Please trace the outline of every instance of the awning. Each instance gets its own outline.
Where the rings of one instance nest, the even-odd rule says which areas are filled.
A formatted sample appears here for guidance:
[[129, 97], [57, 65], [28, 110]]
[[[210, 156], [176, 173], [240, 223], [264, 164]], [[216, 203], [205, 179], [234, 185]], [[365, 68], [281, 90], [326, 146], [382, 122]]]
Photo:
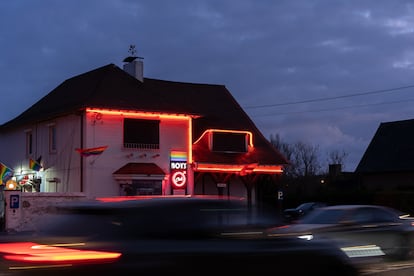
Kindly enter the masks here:
[[134, 179], [158, 179], [162, 180], [165, 176], [165, 172], [155, 163], [128, 163], [117, 170], [113, 174], [116, 180]]

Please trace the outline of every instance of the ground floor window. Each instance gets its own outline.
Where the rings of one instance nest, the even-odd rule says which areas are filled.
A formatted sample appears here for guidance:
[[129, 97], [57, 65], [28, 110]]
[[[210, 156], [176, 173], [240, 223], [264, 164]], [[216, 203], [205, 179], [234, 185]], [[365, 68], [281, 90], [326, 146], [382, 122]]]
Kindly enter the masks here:
[[162, 181], [158, 180], [134, 180], [133, 179], [132, 184], [125, 184], [123, 185], [123, 189], [124, 191], [127, 196], [140, 195], [162, 195]]

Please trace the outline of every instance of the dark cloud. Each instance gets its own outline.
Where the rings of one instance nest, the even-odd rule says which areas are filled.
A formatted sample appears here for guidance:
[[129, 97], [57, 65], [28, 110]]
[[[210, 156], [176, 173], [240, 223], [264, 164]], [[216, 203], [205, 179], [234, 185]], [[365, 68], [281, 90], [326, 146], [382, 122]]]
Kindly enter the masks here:
[[[346, 168], [351, 171], [355, 168], [378, 126], [382, 122], [412, 118], [413, 88], [353, 97], [286, 105], [277, 104], [332, 97], [413, 85], [414, 53], [413, 46], [414, 20], [414, 5], [409, 1], [350, 0], [346, 1], [314, 0], [280, 1], [228, 0], [129, 1], [89, 0], [60, 1], [50, 0], [31, 1], [16, 0], [0, 2], [0, 89], [5, 103], [0, 114], [0, 121], [4, 122], [16, 116], [68, 78], [112, 62], [121, 66], [130, 44], [135, 44], [139, 55], [144, 57], [146, 77], [180, 81], [225, 84], [266, 137], [278, 133], [286, 140], [292, 142], [300, 140], [317, 145], [324, 151], [345, 149], [349, 154]], [[270, 107], [257, 106], [276, 104]]]

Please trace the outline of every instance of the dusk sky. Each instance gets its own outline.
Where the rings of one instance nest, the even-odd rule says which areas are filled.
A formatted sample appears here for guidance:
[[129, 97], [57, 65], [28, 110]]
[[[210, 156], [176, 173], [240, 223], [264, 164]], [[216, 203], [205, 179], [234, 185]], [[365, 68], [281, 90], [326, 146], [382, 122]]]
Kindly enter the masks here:
[[327, 161], [326, 153], [335, 150], [347, 152], [344, 171], [354, 171], [381, 122], [414, 119], [414, 2], [410, 0], [177, 0], [69, 0], [14, 0], [0, 2], [0, 92], [2, 96], [0, 125], [17, 116], [67, 79], [111, 63], [121, 67], [131, 45], [136, 45], [137, 55], [144, 58], [144, 77], [164, 80], [225, 85], [266, 138], [277, 134], [287, 143], [303, 142], [320, 147], [321, 162]]

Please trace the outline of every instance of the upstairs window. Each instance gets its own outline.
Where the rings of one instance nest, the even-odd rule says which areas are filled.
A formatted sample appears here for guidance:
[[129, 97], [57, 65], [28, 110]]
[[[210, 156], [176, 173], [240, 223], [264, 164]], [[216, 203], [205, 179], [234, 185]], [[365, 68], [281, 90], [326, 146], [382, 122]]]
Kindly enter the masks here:
[[31, 130], [27, 131], [26, 132], [26, 154], [27, 156], [31, 156], [33, 153], [33, 134]]
[[247, 146], [247, 137], [246, 133], [219, 132], [213, 132], [212, 137], [212, 151], [225, 152], [234, 152], [243, 153], [247, 152], [248, 147]]
[[124, 118], [124, 148], [151, 149], [159, 149], [159, 130], [160, 120], [152, 120], [136, 119]]

